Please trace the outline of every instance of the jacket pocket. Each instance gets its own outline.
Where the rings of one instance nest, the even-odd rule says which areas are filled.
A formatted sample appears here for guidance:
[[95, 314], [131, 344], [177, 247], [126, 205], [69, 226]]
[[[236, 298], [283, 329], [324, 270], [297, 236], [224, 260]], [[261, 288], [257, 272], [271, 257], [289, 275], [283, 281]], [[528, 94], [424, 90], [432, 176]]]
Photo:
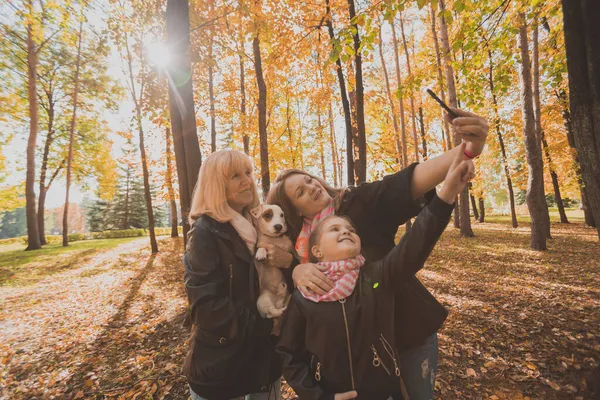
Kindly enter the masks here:
[[386, 372], [388, 376], [394, 376], [400, 377], [400, 364], [396, 352], [387, 339], [381, 333], [376, 343], [370, 346], [373, 357], [372, 364], [375, 368], [381, 367]]

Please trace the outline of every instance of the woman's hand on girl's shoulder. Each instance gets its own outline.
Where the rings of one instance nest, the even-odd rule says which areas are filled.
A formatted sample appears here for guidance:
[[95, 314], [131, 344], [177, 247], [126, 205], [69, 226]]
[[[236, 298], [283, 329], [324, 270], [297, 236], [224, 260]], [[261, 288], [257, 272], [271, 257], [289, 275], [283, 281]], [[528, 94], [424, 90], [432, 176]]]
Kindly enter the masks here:
[[318, 295], [323, 295], [333, 289], [333, 284], [322, 271], [317, 264], [309, 263], [301, 264], [295, 267], [292, 276], [294, 282], [297, 288], [298, 286], [303, 291], [308, 292], [312, 292]]

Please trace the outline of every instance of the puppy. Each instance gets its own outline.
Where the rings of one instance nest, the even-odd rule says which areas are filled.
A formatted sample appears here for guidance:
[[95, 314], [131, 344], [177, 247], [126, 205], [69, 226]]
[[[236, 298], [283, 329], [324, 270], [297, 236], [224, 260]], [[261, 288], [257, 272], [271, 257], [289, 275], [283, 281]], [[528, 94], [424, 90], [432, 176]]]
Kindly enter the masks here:
[[273, 318], [277, 318], [281, 317], [286, 308], [290, 297], [287, 290], [287, 286], [282, 272], [279, 268], [287, 268], [289, 265], [273, 266], [266, 265], [267, 253], [266, 245], [269, 244], [280, 248], [293, 254], [293, 246], [290, 239], [285, 234], [287, 230], [287, 226], [284, 214], [280, 207], [276, 205], [268, 205], [264, 204], [257, 207], [251, 210], [258, 236], [257, 243], [257, 251], [255, 256], [260, 285], [260, 289], [261, 293], [257, 301], [257, 307], [262, 317]]

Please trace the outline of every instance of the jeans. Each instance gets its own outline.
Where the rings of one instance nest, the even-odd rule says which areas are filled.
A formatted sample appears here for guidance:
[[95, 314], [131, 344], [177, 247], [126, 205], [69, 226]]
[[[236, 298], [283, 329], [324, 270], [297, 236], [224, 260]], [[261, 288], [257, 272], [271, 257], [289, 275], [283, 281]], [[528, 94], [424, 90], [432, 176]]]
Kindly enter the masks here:
[[[248, 394], [243, 397], [237, 398], [231, 400], [242, 400], [240, 399], [249, 400], [281, 400], [281, 378], [275, 381], [271, 384], [271, 388], [269, 392], [261, 393], [254, 393]], [[208, 400], [198, 395], [189, 387], [191, 400]]]
[[433, 399], [435, 385], [435, 381], [438, 364], [438, 344], [437, 333], [435, 333], [427, 338], [425, 342], [421, 346], [409, 349], [400, 354], [399, 357], [401, 363], [402, 375], [410, 400], [428, 400]]

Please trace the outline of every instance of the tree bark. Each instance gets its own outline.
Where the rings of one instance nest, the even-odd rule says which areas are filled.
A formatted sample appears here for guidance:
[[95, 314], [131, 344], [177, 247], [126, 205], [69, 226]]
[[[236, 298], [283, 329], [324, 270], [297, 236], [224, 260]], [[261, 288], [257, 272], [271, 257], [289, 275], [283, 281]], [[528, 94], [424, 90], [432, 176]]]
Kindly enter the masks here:
[[267, 99], [267, 90], [263, 75], [260, 47], [259, 31], [257, 26], [253, 40], [253, 51], [255, 62], [255, 72], [258, 90], [259, 94], [258, 99], [259, 135], [260, 147], [261, 175], [261, 183], [264, 197], [269, 192], [270, 186], [269, 161], [268, 150], [268, 145], [266, 121]]
[[[416, 115], [415, 108], [414, 95], [411, 84], [409, 87], [409, 94], [411, 110], [413, 140], [415, 159], [416, 162], [420, 162], [418, 141], [416, 123]], [[405, 51], [405, 55], [407, 66], [407, 68], [409, 83], [412, 78], [412, 73], [410, 61], [410, 57], [407, 44], [406, 37], [404, 29], [403, 19], [401, 11], [399, 11], [399, 15], [401, 31], [403, 46]]]
[[425, 133], [424, 120], [423, 113], [423, 109], [420, 105], [419, 110], [419, 117], [421, 133], [422, 144], [423, 154], [423, 159], [426, 160], [428, 159], [428, 154], [426, 138]]
[[479, 220], [479, 214], [475, 198], [472, 193], [472, 183], [470, 182], [469, 181], [471, 206], [473, 210], [473, 215], [475, 220]]
[[[536, 136], [539, 143], [541, 143], [544, 134], [541, 123], [540, 85], [539, 84], [539, 51], [537, 18], [534, 18], [532, 39], [533, 45], [532, 62], [533, 84], [533, 107], [535, 120]], [[544, 228], [547, 238], [551, 238], [551, 227], [548, 207], [545, 195], [545, 187], [544, 190], [544, 198], [542, 206], [544, 210], [543, 218]], [[544, 161], [542, 155], [542, 176], [543, 174], [543, 167]], [[542, 184], [544, 187], [544, 183], [542, 179]], [[549, 166], [551, 172], [551, 166]]]
[[[443, 79], [441, 57], [437, 35], [436, 20], [435, 10], [432, 2], [430, 7], [431, 13], [431, 27], [432, 31], [435, 50], [438, 78], [438, 82], [441, 98], [444, 103], [446, 102], [445, 92], [443, 83]], [[444, 116], [444, 112], [445, 111], [441, 110], [442, 124], [442, 140], [445, 146], [446, 151], [452, 148], [450, 137], [450, 130], [449, 125]]]
[[46, 139], [45, 141], [39, 180], [38, 209], [37, 212], [38, 227], [41, 246], [47, 244], [45, 237], [45, 223], [44, 219], [45, 209], [45, 201], [48, 188], [46, 186], [46, 180], [48, 159], [51, 145], [54, 140], [54, 105], [52, 93], [48, 92], [48, 122]]
[[[562, 4], [564, 19], [564, 29], [566, 50], [573, 135], [578, 154], [589, 207], [595, 222], [600, 221], [600, 55], [600, 39], [597, 27], [597, 17], [600, 12], [600, 6], [599, 2], [580, 0], [563, 0]], [[596, 224], [597, 233], [600, 239], [600, 224]]]
[[[446, 80], [449, 98], [449, 105], [452, 107], [458, 107], [455, 82], [454, 73], [452, 66], [447, 24], [443, 15], [446, 9], [444, 0], [439, 0], [440, 7], [442, 14], [440, 17], [440, 37], [442, 45], [443, 57], [445, 65]], [[469, 197], [468, 186], [465, 186], [456, 203], [454, 223], [455, 227], [460, 226], [461, 236], [466, 237], [473, 237], [474, 235], [471, 226], [469, 206]], [[454, 143], [455, 146], [460, 144], [461, 140], [457, 138]], [[459, 217], [461, 221], [458, 221], [456, 210], [460, 210]]]
[[76, 61], [76, 67], [74, 79], [73, 106], [72, 116], [70, 126], [70, 131], [68, 153], [66, 175], [66, 188], [64, 209], [63, 213], [62, 246], [67, 248], [68, 244], [68, 219], [69, 201], [73, 156], [73, 150], [75, 135], [75, 131], [77, 111], [77, 103], [79, 88], [79, 77], [81, 58], [81, 52], [82, 32], [83, 22], [80, 21], [78, 36], [78, 47]]
[[576, 173], [580, 190], [581, 206], [584, 212], [584, 218], [585, 224], [591, 227], [596, 227], [596, 225], [587, 200], [586, 191], [583, 180], [578, 153], [575, 143], [572, 129], [571, 116], [569, 109], [569, 100], [565, 90], [561, 90], [557, 93], [562, 109], [562, 113], [569, 146], [573, 157], [573, 163]]
[[404, 115], [403, 92], [402, 89], [402, 80], [399, 61], [398, 42], [394, 23], [391, 21], [390, 23], [392, 31], [392, 41], [394, 49], [395, 70], [396, 74], [397, 84], [397, 95], [399, 103], [400, 124], [401, 128], [402, 156], [403, 163], [402, 167], [405, 168], [408, 166], [406, 128], [406, 125]]
[[525, 145], [528, 164], [528, 186], [526, 198], [529, 212], [531, 219], [531, 248], [535, 250], [546, 250], [546, 234], [544, 222], [544, 210], [543, 173], [541, 155], [541, 147], [535, 133], [535, 120], [533, 108], [531, 67], [528, 48], [527, 27], [527, 21], [524, 13], [519, 13], [519, 44], [521, 56], [521, 69], [520, 73], [521, 81], [521, 96]]
[[167, 186], [171, 215], [171, 237], [178, 237], [177, 205], [176, 205], [174, 189], [173, 188], [172, 165], [171, 140], [171, 135], [170, 130], [167, 126], [165, 135], [166, 143], [166, 171], [165, 178]]
[[[38, 128], [38, 115], [37, 92], [36, 84], [37, 82], [37, 51], [33, 36], [32, 27], [33, 21], [27, 25], [27, 55], [28, 77], [27, 83], [29, 110], [30, 126], [27, 148], [26, 190], [26, 212], [28, 245], [26, 250], [35, 250], [41, 248], [36, 209], [36, 200], [34, 187], [35, 181], [35, 153]], [[33, 19], [33, 0], [29, 0], [28, 5], [28, 12]]]
[[366, 181], [367, 166], [366, 151], [366, 134], [364, 108], [364, 93], [362, 69], [362, 58], [360, 50], [360, 43], [359, 28], [356, 22], [356, 14], [354, 0], [347, 0], [349, 11], [350, 24], [354, 27], [355, 31], [353, 35], [355, 66], [355, 81], [356, 103], [356, 118], [358, 133], [358, 160], [354, 161], [356, 162], [357, 175], [356, 180], [358, 184]]
[[482, 197], [480, 197], [479, 200], [479, 206], [480, 210], [479, 215], [479, 221], [480, 223], [484, 223], [485, 221], [485, 208], [484, 201]]
[[396, 155], [397, 164], [400, 168], [398, 169], [404, 168], [405, 163], [402, 154], [399, 133], [398, 123], [395, 111], [394, 103], [393, 98], [391, 91], [387, 69], [383, 51], [383, 41], [381, 35], [381, 29], [380, 27], [379, 36], [379, 52], [386, 85], [386, 92], [390, 106], [393, 124], [394, 132], [394, 137], [396, 148]]
[[547, 141], [545, 137], [545, 133], [542, 129], [541, 133], [541, 137], [544, 154], [545, 154], [547, 163], [550, 173], [554, 191], [555, 202], [556, 202], [559, 213], [561, 223], [569, 223], [566, 214], [559, 186], [558, 177], [553, 164], [549, 148]]
[[[213, 78], [215, 62], [213, 54], [214, 34], [214, 27], [215, 21], [209, 24], [209, 33], [208, 56], [208, 78], [210, 111], [211, 129], [211, 152], [216, 152], [216, 121], [215, 108], [214, 85]], [[211, 17], [214, 13], [214, 0], [208, 0], [209, 3], [208, 8]]]
[[[336, 60], [336, 70], [340, 91], [340, 95], [343, 107], [346, 132], [346, 159], [348, 175], [347, 176], [347, 184], [350, 186], [355, 185], [353, 148], [352, 131], [352, 122], [350, 105], [346, 89], [346, 86], [341, 61], [338, 56]], [[326, 22], [332, 46], [335, 39], [334, 30], [332, 20], [330, 4], [330, 0], [325, 0], [326, 8]]]
[[193, 93], [193, 85], [189, 55], [190, 39], [189, 10], [188, 0], [167, 0], [167, 6], [165, 15], [167, 28], [168, 42], [173, 58], [173, 67], [169, 76], [169, 107], [179, 189], [180, 206], [184, 238], [185, 243], [187, 240], [187, 234], [190, 228], [188, 218], [193, 192], [197, 179], [202, 160], [197, 134]]
[[337, 149], [337, 143], [334, 124], [333, 113], [331, 104], [329, 101], [328, 106], [328, 117], [330, 132], [330, 142], [331, 154], [333, 162], [333, 166], [334, 186], [337, 187], [341, 182], [338, 181], [338, 174], [341, 179], [341, 171], [339, 170], [341, 166], [338, 156]]
[[512, 227], [517, 229], [518, 225], [516, 211], [514, 193], [510, 170], [508, 164], [505, 146], [501, 129], [500, 128], [500, 118], [498, 100], [495, 92], [495, 88], [493, 76], [493, 70], [494, 66], [492, 52], [488, 47], [488, 55], [490, 64], [488, 81], [490, 86], [490, 92], [492, 96], [492, 102], [494, 110], [494, 123], [500, 146], [503, 164], [509, 195], [510, 208], [511, 212]]
[[240, 51], [239, 57], [240, 63], [240, 89], [241, 95], [240, 114], [241, 126], [242, 128], [243, 146], [244, 151], [248, 156], [249, 152], [249, 137], [246, 130], [247, 129], [246, 122], [246, 104], [245, 81], [245, 70], [243, 57], [243, 51]]
[[[137, 96], [135, 88], [135, 80], [133, 72], [133, 61], [128, 42], [128, 34], [125, 32], [125, 44], [130, 82], [131, 88], [130, 88], [135, 107], [137, 128], [138, 128], [139, 144], [142, 167], [144, 187], [144, 194], [148, 220], [148, 227], [152, 254], [158, 253], [158, 247], [155, 234], [155, 226], [149, 180], [149, 174], [145, 149], [144, 138], [144, 134], [142, 122], [141, 103], [143, 92], [143, 77], [142, 80], [142, 86], [139, 97]], [[140, 56], [140, 60], [143, 64], [143, 60]]]

